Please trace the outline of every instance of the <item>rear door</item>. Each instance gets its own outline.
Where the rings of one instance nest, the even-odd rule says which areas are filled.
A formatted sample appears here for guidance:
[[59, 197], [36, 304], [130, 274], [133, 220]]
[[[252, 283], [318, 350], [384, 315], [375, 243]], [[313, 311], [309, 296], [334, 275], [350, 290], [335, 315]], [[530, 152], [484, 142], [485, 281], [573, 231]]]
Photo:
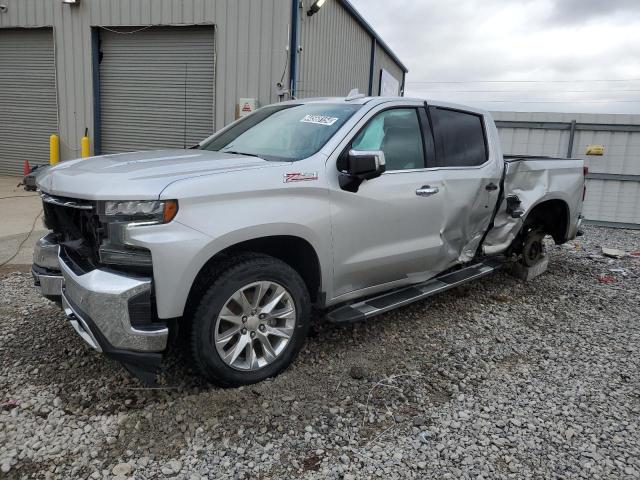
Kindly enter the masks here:
[[462, 110], [441, 106], [430, 106], [428, 111], [431, 123], [435, 148], [435, 156], [427, 160], [427, 167], [437, 174], [438, 181], [442, 184], [441, 195], [445, 210], [445, 216], [442, 234], [443, 242], [443, 255], [448, 259], [450, 264], [468, 261], [472, 259], [484, 233], [488, 228], [494, 208], [499, 196], [499, 185], [503, 161], [501, 152], [494, 137], [495, 132], [487, 128], [492, 122], [487, 122], [482, 113]]

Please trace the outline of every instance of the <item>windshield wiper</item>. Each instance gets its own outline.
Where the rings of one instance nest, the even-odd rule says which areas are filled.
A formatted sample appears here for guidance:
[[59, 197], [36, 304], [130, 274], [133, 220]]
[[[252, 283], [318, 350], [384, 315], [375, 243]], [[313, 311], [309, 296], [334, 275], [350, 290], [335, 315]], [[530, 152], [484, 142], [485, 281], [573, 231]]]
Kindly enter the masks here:
[[243, 155], [253, 157], [261, 158], [259, 155], [248, 153], [230, 150], [229, 151], [221, 150], [222, 153], [227, 153], [239, 155]]

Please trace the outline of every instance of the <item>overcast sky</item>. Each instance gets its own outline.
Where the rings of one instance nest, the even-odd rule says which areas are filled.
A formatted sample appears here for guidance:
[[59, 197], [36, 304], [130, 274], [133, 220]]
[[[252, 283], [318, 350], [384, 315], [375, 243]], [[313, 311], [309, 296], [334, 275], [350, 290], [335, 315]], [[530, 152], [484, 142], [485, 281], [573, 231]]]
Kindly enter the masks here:
[[[351, 0], [354, 5], [391, 47], [408, 68], [405, 92], [407, 96], [440, 99], [472, 104], [493, 110], [640, 113], [640, 0]], [[625, 81], [590, 81], [613, 79]]]

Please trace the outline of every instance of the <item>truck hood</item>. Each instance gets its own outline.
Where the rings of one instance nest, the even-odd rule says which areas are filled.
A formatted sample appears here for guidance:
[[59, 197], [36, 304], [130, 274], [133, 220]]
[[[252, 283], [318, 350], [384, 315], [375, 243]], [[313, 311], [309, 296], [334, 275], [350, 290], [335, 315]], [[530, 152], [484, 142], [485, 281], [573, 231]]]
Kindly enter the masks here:
[[64, 162], [48, 170], [37, 178], [37, 184], [42, 191], [56, 195], [91, 200], [102, 200], [141, 199], [156, 198], [164, 188], [174, 181], [203, 175], [222, 174], [227, 172], [281, 166], [280, 162], [267, 161], [260, 158], [212, 151], [190, 149], [180, 150], [147, 151], [106, 155]]

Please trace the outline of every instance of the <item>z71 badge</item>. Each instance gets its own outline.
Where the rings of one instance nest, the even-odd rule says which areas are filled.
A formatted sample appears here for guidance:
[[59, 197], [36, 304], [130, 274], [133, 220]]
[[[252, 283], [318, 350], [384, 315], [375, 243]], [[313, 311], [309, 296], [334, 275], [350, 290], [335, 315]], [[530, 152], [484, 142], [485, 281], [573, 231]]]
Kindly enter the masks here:
[[296, 182], [301, 181], [310, 181], [317, 180], [318, 176], [317, 172], [309, 173], [291, 172], [293, 173], [284, 173], [284, 183]]

